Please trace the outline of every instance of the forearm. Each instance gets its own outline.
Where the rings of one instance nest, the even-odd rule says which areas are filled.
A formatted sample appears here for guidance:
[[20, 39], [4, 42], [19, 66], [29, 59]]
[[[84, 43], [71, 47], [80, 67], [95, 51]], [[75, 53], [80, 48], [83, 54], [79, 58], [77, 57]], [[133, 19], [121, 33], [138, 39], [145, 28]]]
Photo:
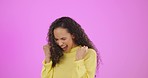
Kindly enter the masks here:
[[43, 63], [43, 66], [41, 74], [42, 78], [51, 78], [53, 73], [52, 62], [52, 61], [47, 62], [49, 61], [46, 62], [45, 60], [41, 63]]
[[76, 60], [75, 62], [75, 66], [73, 72], [73, 78], [94, 78], [95, 77], [96, 69], [97, 61], [96, 54], [95, 50], [91, 49], [89, 49], [89, 51], [87, 55], [82, 59], [80, 60]]
[[76, 61], [75, 62], [75, 66], [73, 70], [72, 78], [94, 78], [95, 74], [96, 66], [94, 65], [90, 66], [92, 67], [88, 69], [85, 65], [83, 58], [82, 60]]

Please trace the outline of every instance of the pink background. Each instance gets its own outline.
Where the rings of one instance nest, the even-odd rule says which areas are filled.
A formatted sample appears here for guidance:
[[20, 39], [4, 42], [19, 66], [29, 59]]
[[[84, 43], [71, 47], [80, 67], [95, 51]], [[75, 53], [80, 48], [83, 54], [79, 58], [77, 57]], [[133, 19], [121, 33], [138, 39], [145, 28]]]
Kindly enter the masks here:
[[94, 43], [99, 50], [100, 51], [103, 63], [100, 65], [100, 69], [97, 73], [97, 78], [148, 78], [148, 0], [72, 0], [74, 1], [68, 0], [0, 0], [0, 78], [40, 78], [40, 76], [42, 65], [42, 61], [44, 58], [42, 47], [46, 42], [46, 35], [48, 31], [49, 25], [57, 18], [63, 16], [69, 16], [76, 20], [83, 27], [90, 38]]

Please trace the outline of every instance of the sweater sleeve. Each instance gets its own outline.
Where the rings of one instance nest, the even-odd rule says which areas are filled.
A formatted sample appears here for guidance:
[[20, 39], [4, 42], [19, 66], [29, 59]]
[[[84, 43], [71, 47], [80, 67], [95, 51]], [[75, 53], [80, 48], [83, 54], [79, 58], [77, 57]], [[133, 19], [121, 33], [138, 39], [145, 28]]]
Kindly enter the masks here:
[[95, 77], [96, 67], [97, 60], [96, 55], [96, 51], [92, 49], [89, 49], [87, 54], [84, 59], [76, 61], [75, 60], [75, 65], [74, 70], [72, 76], [72, 78], [94, 78]]
[[41, 73], [41, 77], [44, 78], [52, 78], [53, 74], [52, 61], [48, 62], [50, 63], [45, 63], [45, 61], [44, 59], [42, 63], [43, 65]]

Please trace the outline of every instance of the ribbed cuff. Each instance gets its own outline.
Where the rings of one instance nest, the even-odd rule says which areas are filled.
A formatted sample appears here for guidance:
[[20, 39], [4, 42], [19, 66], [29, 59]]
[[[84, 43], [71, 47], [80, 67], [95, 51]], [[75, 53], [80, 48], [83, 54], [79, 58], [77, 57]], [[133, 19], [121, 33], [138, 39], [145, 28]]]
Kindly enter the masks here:
[[42, 64], [43, 64], [46, 69], [47, 67], [47, 69], [52, 67], [52, 61], [48, 62], [50, 63], [45, 63], [45, 60], [43, 60]]
[[75, 60], [75, 65], [78, 66], [84, 66], [84, 59], [76, 61]]

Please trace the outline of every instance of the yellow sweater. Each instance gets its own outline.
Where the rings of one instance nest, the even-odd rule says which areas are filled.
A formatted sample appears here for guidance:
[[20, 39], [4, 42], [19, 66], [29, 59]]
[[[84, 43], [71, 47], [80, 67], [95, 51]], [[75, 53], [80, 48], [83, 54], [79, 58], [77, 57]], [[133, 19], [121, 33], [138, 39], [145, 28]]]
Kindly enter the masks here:
[[60, 63], [56, 64], [56, 65], [53, 69], [52, 65], [52, 61], [49, 61], [51, 62], [45, 64], [45, 60], [43, 60], [43, 66], [41, 74], [42, 78], [94, 78], [96, 69], [96, 61], [97, 63], [96, 58], [97, 60], [96, 55], [96, 51], [92, 49], [89, 48], [87, 53], [85, 57], [84, 58], [84, 59], [76, 61], [75, 62], [76, 53], [77, 49], [81, 46], [77, 46], [77, 47], [72, 48], [70, 52], [68, 53], [64, 53], [64, 55], [62, 59], [61, 58]]

